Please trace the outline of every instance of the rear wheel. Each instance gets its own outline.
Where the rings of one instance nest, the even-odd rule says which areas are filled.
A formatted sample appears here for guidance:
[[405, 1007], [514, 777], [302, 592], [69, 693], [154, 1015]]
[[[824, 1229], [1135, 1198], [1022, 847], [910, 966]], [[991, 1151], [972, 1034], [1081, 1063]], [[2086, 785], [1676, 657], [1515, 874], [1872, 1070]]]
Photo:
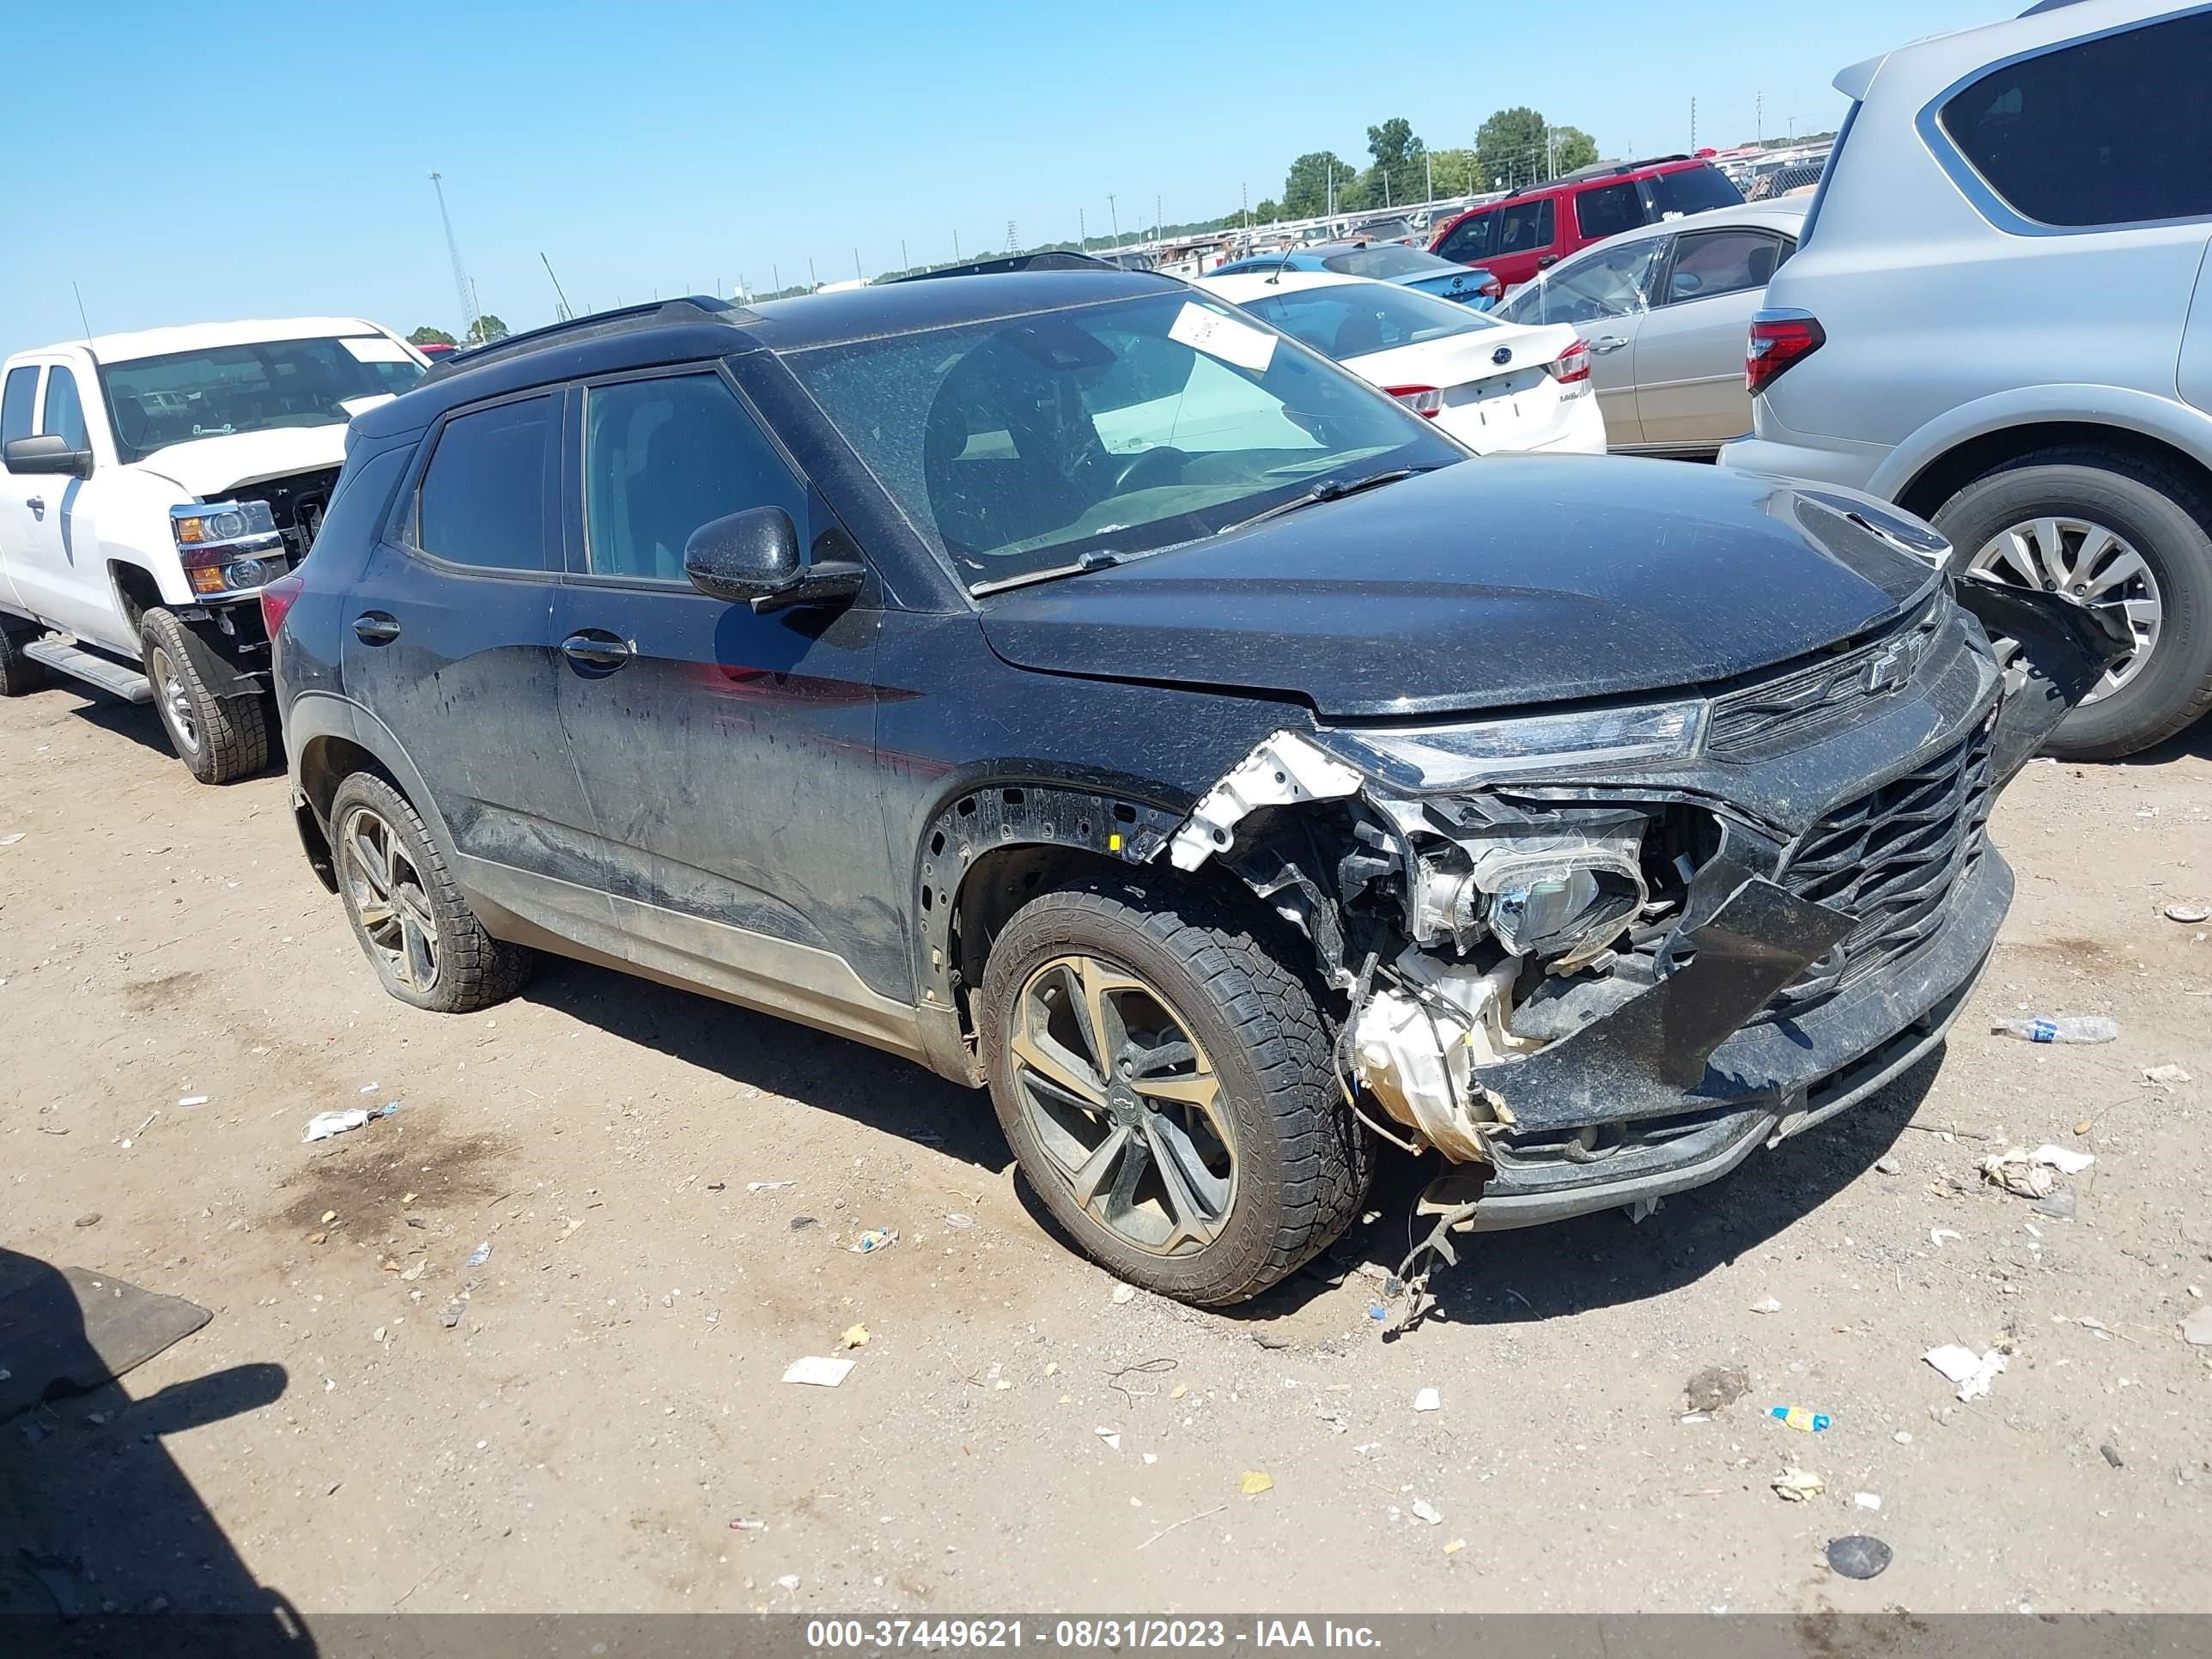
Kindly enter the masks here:
[[1212, 1306], [1243, 1301], [1281, 1279], [1337, 1237], [1356, 1212], [1371, 1170], [1371, 1150], [1334, 1076], [1328, 1030], [1308, 984], [1280, 963], [1238, 915], [1186, 885], [1147, 890], [1126, 880], [1103, 879], [1040, 896], [1019, 910], [994, 943], [980, 1002], [981, 1034], [996, 1113], [1024, 1174], [1055, 1218], [1085, 1252], [1127, 1282], [1188, 1302]]
[[212, 784], [228, 783], [260, 772], [268, 765], [270, 753], [267, 707], [263, 696], [218, 696], [206, 685], [198, 658], [205, 650], [172, 612], [156, 607], [145, 612], [141, 626], [142, 656], [157, 711], [178, 756], [198, 781]]
[[527, 982], [535, 963], [532, 951], [489, 935], [455, 887], [421, 818], [404, 796], [380, 776], [356, 772], [341, 782], [332, 799], [331, 842], [339, 890], [357, 939], [389, 994], [416, 1006], [442, 1012], [471, 1012], [507, 1000]]
[[[2148, 463], [2097, 451], [2073, 451], [2032, 457], [1969, 483], [1937, 512], [1934, 521], [1959, 550], [1966, 567], [2007, 583], [2120, 609], [2136, 637], [2136, 651], [2113, 666], [2058, 727], [2045, 748], [2066, 759], [2116, 759], [2172, 737], [2212, 706], [2212, 502], [2187, 480]], [[2013, 654], [2010, 641], [1998, 641], [2002, 654]]]
[[17, 629], [10, 623], [0, 623], [0, 696], [19, 696], [46, 684], [45, 665], [25, 654], [22, 647], [36, 635], [27, 629]]

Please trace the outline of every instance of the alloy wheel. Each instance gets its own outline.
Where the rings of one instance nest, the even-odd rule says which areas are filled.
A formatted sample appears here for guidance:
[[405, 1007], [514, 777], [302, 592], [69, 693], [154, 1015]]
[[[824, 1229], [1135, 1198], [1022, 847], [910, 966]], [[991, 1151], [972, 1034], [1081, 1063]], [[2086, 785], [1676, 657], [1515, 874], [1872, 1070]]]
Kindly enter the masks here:
[[1237, 1173], [1234, 1133], [1217, 1073], [1185, 1020], [1165, 998], [1126, 969], [1090, 955], [1069, 955], [1048, 960], [1032, 973], [1018, 995], [1010, 1044], [1015, 1084], [1027, 1126], [1077, 1205], [1095, 1221], [1134, 1248], [1164, 1256], [1193, 1255], [1212, 1244], [1226, 1226], [1235, 1201]]
[[339, 839], [342, 880], [359, 924], [389, 974], [418, 994], [431, 992], [438, 980], [437, 928], [425, 884], [392, 824], [371, 808], [356, 805], [347, 814]]
[[166, 648], [156, 646], [149, 655], [148, 668], [158, 706], [175, 742], [186, 755], [197, 755], [200, 747], [200, 738], [188, 689]]
[[[2112, 667], [2082, 700], [2083, 707], [2098, 702], [2129, 684], [2152, 657], [2162, 625], [2165, 609], [2155, 577], [2140, 553], [2118, 532], [2088, 519], [2059, 515], [2038, 517], [1999, 532], [1974, 553], [1967, 567], [2011, 585], [2043, 592], [2061, 592], [2087, 604], [2119, 606], [2136, 640], [2135, 650]], [[2000, 666], [2010, 679], [2023, 672], [2017, 641], [1993, 639]]]

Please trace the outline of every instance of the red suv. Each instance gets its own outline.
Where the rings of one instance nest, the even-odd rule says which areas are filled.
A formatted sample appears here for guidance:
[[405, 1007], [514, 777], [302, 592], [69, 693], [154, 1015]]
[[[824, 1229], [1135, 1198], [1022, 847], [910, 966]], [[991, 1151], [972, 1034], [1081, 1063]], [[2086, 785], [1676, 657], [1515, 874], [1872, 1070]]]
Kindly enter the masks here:
[[1701, 155], [1680, 155], [1639, 161], [1600, 164], [1510, 192], [1499, 199], [1474, 207], [1444, 224], [1431, 246], [1431, 252], [1455, 262], [1486, 266], [1509, 289], [1584, 246], [1631, 228], [1744, 202], [1741, 190]]

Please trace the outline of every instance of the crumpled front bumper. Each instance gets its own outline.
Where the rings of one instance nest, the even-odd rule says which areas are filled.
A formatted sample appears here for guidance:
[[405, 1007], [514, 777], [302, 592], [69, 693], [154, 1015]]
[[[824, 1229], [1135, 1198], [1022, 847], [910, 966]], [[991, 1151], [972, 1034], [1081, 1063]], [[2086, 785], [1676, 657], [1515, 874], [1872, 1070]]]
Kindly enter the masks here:
[[1738, 1030], [1711, 1051], [1698, 1080], [1684, 1088], [1668, 1085], [1650, 1066], [1632, 1079], [1622, 1075], [1618, 1054], [1591, 1047], [1561, 1066], [1560, 1087], [1605, 1097], [1625, 1118], [1593, 1149], [1572, 1129], [1498, 1136], [1491, 1169], [1457, 1168], [1431, 1185], [1423, 1208], [1446, 1211], [1480, 1195], [1472, 1224], [1478, 1231], [1530, 1225], [1679, 1192], [1720, 1178], [1759, 1149], [1813, 1127], [1866, 1097], [1933, 1048], [1953, 1023], [1985, 965], [2014, 890], [2010, 868], [1995, 850], [1985, 847], [1952, 895], [1945, 923], [1908, 962], [1836, 994], [1800, 1018], [1770, 1018]]

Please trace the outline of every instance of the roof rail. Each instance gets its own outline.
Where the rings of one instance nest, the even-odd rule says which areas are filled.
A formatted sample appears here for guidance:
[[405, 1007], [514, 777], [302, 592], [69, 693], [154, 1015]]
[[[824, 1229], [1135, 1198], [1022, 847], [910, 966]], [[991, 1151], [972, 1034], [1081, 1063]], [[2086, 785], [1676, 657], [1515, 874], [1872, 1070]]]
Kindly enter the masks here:
[[1562, 184], [1603, 176], [1625, 174], [1654, 166], [1698, 159], [1686, 153], [1675, 153], [1620, 162], [1600, 162], [1557, 175], [1552, 179], [1526, 185], [1510, 191], [1498, 199], [1504, 200], [1553, 188]]
[[571, 343], [651, 325], [710, 323], [734, 324], [754, 320], [754, 313], [730, 301], [709, 295], [693, 295], [590, 313], [458, 351], [433, 366], [424, 380], [441, 379], [473, 368], [511, 359], [557, 345]]
[[1089, 254], [1060, 251], [1013, 255], [916, 272], [892, 279], [897, 283], [952, 276], [1061, 270], [1076, 270], [1125, 269], [1109, 261]]

